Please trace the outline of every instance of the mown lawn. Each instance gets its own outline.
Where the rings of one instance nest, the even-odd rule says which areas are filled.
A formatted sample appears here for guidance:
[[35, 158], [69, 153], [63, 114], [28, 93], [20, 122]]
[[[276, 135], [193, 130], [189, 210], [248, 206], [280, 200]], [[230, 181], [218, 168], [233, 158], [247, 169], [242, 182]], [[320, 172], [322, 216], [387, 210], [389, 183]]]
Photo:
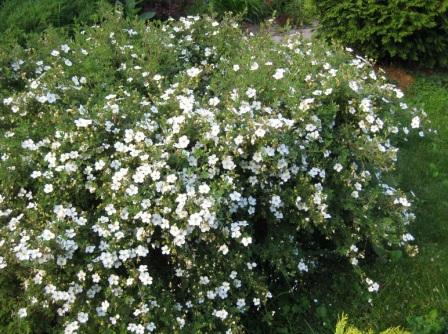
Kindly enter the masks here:
[[448, 161], [448, 74], [431, 74], [433, 75], [416, 74], [416, 83], [406, 92], [409, 105], [422, 105], [428, 114], [432, 129], [438, 133], [427, 135], [425, 139], [413, 138], [403, 146], [400, 154], [398, 171], [402, 188], [415, 194], [415, 212], [417, 219], [412, 229], [421, 253], [415, 258], [402, 258], [392, 263], [376, 264], [372, 267], [372, 275], [383, 284], [379, 293], [373, 300], [373, 307], [369, 308], [347, 310], [361, 326], [382, 329], [388, 326], [402, 325], [416, 333], [446, 333], [448, 329]]

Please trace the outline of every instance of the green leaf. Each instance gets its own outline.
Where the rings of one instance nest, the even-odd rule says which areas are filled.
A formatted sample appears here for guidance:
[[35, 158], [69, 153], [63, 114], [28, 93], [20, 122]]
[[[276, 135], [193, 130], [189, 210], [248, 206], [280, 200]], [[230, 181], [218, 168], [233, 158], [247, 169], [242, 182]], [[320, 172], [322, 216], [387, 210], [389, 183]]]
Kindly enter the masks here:
[[152, 11], [148, 11], [140, 15], [140, 18], [146, 20], [152, 19], [156, 14], [156, 12]]
[[400, 250], [394, 250], [396, 251], [391, 251], [390, 256], [391, 256], [391, 260], [393, 261], [397, 261], [401, 259], [403, 255], [402, 251]]

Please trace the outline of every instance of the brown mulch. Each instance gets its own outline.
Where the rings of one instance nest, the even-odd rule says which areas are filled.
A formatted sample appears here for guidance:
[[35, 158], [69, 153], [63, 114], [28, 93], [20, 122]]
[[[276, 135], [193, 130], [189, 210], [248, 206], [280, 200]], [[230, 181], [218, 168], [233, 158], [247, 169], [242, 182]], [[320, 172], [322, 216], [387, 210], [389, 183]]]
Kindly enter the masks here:
[[194, 0], [147, 0], [142, 3], [143, 12], [150, 11], [155, 11], [157, 18], [162, 19], [166, 19], [170, 17], [177, 18], [187, 15], [187, 11], [188, 7], [194, 3]]
[[401, 67], [392, 65], [384, 65], [380, 68], [384, 70], [384, 71], [387, 78], [397, 83], [398, 86], [402, 89], [406, 91], [407, 90], [412, 86], [415, 81], [415, 78], [408, 71]]

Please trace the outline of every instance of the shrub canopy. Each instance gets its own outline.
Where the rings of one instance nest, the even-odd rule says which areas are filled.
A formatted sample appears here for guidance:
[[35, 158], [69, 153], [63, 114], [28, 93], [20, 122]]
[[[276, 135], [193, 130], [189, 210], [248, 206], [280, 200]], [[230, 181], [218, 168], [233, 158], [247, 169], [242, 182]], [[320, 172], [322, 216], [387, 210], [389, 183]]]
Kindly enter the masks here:
[[[23, 323], [38, 329], [45, 317], [56, 331], [63, 329], [65, 333], [116, 333], [241, 332], [247, 319], [270, 313], [281, 287], [288, 284], [295, 291], [315, 272], [325, 270], [327, 261], [346, 259], [360, 275], [370, 292], [378, 291], [379, 285], [364, 275], [361, 269], [368, 249], [383, 250], [406, 246], [409, 251], [412, 238], [405, 227], [413, 218], [406, 194], [395, 188], [390, 174], [397, 158], [397, 143], [409, 134], [420, 132], [422, 115], [401, 102], [402, 92], [374, 71], [370, 63], [343, 50], [294, 38], [277, 45], [268, 36], [246, 37], [230, 18], [217, 22], [209, 18], [190, 17], [164, 24], [126, 21], [113, 14], [101, 24], [77, 32], [71, 40], [49, 30], [33, 48], [0, 50], [0, 143], [1, 151], [0, 176], [0, 263], [2, 280], [12, 276], [23, 288], [13, 312]], [[397, 116], [407, 121], [398, 124]]]

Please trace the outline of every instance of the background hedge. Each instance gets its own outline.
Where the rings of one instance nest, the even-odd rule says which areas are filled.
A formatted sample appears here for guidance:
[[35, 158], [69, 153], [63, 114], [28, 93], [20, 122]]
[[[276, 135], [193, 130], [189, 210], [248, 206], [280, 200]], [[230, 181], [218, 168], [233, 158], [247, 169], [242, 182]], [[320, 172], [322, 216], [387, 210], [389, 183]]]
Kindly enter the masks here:
[[418, 61], [425, 67], [448, 66], [448, 0], [358, 0], [354, 1], [350, 0], [322, 0], [316, 2], [321, 15], [321, 34], [330, 39], [338, 39], [343, 43], [353, 46], [359, 51], [377, 59], [388, 60], [399, 60], [414, 63]]

